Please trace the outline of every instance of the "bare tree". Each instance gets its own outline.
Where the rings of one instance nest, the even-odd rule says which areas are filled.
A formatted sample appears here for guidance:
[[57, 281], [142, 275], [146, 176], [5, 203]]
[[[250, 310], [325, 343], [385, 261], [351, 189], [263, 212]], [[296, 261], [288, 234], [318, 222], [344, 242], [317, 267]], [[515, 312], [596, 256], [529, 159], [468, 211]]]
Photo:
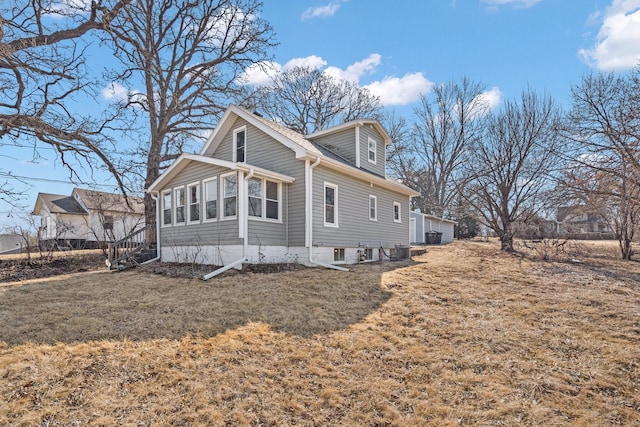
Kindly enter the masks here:
[[547, 95], [539, 95], [529, 89], [523, 93], [518, 101], [506, 101], [502, 111], [488, 117], [488, 123], [482, 138], [475, 141], [465, 163], [465, 174], [469, 179], [463, 196], [477, 211], [483, 223], [493, 230], [501, 241], [501, 250], [513, 252], [514, 223], [519, 222], [525, 223], [544, 207], [551, 186], [549, 178], [558, 171], [560, 159], [557, 154], [560, 143], [555, 133], [560, 119], [560, 112], [551, 98]]
[[71, 176], [79, 178], [69, 157], [77, 158], [90, 167], [97, 157], [114, 177], [124, 192], [124, 186], [115, 167], [109, 158], [103, 131], [109, 122], [79, 115], [71, 108], [80, 96], [92, 96], [94, 87], [88, 75], [85, 53], [87, 46], [86, 36], [90, 31], [104, 30], [131, 0], [94, 0], [90, 5], [74, 6], [72, 2], [64, 3], [44, 0], [34, 1], [19, 0], [5, 3], [0, 7], [0, 139], [9, 141], [18, 146], [31, 143], [36, 153], [41, 143], [54, 148], [62, 164], [69, 168]]
[[421, 192], [421, 197], [416, 200], [417, 205], [423, 212], [441, 216], [453, 207], [457, 198], [457, 188], [460, 184], [461, 164], [467, 151], [473, 142], [479, 138], [483, 123], [483, 119], [488, 112], [488, 106], [482, 94], [484, 89], [482, 85], [463, 78], [460, 83], [452, 81], [446, 84], [436, 85], [430, 94], [421, 96], [418, 105], [413, 108], [415, 121], [410, 131], [402, 134], [403, 138], [394, 142], [391, 165], [394, 174], [406, 184]]
[[[256, 0], [210, 0], [177, 2], [171, 1], [142, 0], [131, 3], [111, 24], [110, 28], [116, 53], [124, 68], [113, 80], [125, 86], [141, 85], [143, 89], [138, 92], [131, 90], [118, 106], [137, 115], [143, 122], [144, 136], [136, 152], [143, 160], [145, 188], [153, 183], [168, 164], [182, 153], [190, 140], [202, 138], [202, 132], [210, 130], [214, 121], [218, 118], [235, 95], [240, 93], [238, 78], [245, 68], [266, 58], [267, 52], [274, 45], [271, 26], [259, 17], [261, 3]], [[146, 224], [155, 223], [155, 206], [148, 194], [145, 199]]]
[[576, 199], [589, 204], [590, 208], [597, 210], [603, 217], [607, 218], [619, 242], [622, 258], [628, 260], [632, 258], [632, 244], [640, 219], [640, 67], [626, 75], [604, 74], [592, 74], [584, 76], [580, 84], [572, 87], [573, 106], [568, 116], [568, 121], [563, 130], [564, 137], [574, 142], [571, 158], [573, 168], [567, 171], [563, 183], [566, 188], [570, 189]]
[[268, 85], [258, 89], [251, 100], [255, 107], [271, 119], [280, 122], [285, 126], [298, 132], [306, 135], [334, 125], [356, 119], [379, 118], [381, 106], [379, 98], [371, 94], [368, 89], [359, 87], [354, 83], [335, 78], [318, 69], [297, 66], [274, 76]]

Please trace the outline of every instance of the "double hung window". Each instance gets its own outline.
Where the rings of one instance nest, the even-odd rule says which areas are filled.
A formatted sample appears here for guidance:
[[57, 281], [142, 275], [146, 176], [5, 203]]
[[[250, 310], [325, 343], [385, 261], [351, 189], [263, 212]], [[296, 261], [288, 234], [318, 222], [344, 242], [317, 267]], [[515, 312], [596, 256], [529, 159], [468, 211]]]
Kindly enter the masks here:
[[235, 162], [246, 162], [246, 127], [242, 127], [235, 130], [233, 134], [233, 147], [234, 151], [233, 156]]
[[163, 220], [163, 225], [172, 225], [172, 195], [170, 190], [162, 193], [162, 198]]
[[174, 189], [175, 199], [175, 224], [185, 224], [185, 189], [182, 187]]
[[217, 219], [218, 215], [218, 182], [217, 178], [214, 178], [204, 181], [203, 185], [204, 187], [205, 213], [204, 220], [213, 220]]
[[250, 217], [272, 220], [280, 220], [280, 185], [278, 182], [257, 178], [251, 178], [248, 183], [248, 211]]
[[338, 227], [338, 188], [335, 184], [324, 183], [324, 222], [325, 226], [331, 226]]
[[201, 207], [200, 194], [200, 183], [193, 183], [195, 184], [190, 184], [187, 188], [189, 211], [188, 222], [200, 222], [200, 211]]
[[236, 217], [237, 213], [237, 192], [238, 188], [237, 173], [232, 173], [234, 174], [223, 176], [221, 177], [222, 181], [223, 201], [223, 218], [229, 218]]

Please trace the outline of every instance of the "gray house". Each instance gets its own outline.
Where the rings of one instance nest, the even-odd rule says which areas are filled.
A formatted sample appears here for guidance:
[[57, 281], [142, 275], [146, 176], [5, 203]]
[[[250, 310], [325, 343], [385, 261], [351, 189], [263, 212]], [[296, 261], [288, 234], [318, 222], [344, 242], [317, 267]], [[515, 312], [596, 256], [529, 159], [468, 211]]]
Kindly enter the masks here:
[[199, 154], [183, 154], [146, 190], [156, 199], [159, 253], [162, 260], [170, 262], [195, 262], [236, 268], [245, 263], [270, 263], [295, 262], [307, 265], [331, 266], [392, 257], [397, 247], [409, 245], [409, 199], [419, 193], [385, 176], [385, 148], [392, 141], [383, 128], [376, 120], [357, 120], [305, 136], [236, 106], [229, 106]]

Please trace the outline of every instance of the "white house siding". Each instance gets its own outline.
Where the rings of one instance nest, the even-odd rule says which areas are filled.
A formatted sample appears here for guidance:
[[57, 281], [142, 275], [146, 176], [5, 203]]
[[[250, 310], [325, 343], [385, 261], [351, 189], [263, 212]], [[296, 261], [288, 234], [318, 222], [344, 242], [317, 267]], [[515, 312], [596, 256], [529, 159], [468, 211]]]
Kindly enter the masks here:
[[[90, 212], [88, 215], [88, 221], [89, 235], [87, 240], [92, 241], [109, 241], [122, 239], [136, 229], [142, 228], [145, 224], [143, 215], [136, 215], [119, 211], [111, 211], [107, 210], [103, 212]], [[113, 228], [107, 232], [104, 228], [104, 224], [102, 216], [111, 216], [113, 219]]]
[[[326, 168], [321, 164], [313, 170], [313, 246], [356, 248], [360, 245], [378, 246], [382, 243], [387, 249], [396, 245], [409, 245], [409, 197], [405, 195], [374, 185], [366, 181], [353, 178]], [[338, 227], [324, 226], [324, 186], [325, 182], [338, 185]], [[369, 195], [377, 196], [377, 221], [370, 221], [369, 216]], [[393, 202], [401, 203], [401, 222], [393, 222]]]
[[82, 240], [95, 241], [95, 238], [90, 231], [88, 222], [84, 215], [62, 214], [52, 214], [49, 212], [43, 212], [41, 216], [41, 224], [43, 228], [40, 235], [40, 240], [51, 240], [55, 239], [62, 240]]
[[16, 234], [0, 234], [0, 254], [5, 253], [16, 253], [20, 251], [26, 244], [24, 240], [20, 235]]

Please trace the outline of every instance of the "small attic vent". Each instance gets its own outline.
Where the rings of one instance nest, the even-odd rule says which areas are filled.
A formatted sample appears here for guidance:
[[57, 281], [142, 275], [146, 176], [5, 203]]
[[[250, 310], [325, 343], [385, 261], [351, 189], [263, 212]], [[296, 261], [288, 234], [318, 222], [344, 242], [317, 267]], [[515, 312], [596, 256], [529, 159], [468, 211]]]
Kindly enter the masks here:
[[257, 116], [262, 118], [263, 116], [262, 114], [257, 111], [254, 111], [253, 114]]

